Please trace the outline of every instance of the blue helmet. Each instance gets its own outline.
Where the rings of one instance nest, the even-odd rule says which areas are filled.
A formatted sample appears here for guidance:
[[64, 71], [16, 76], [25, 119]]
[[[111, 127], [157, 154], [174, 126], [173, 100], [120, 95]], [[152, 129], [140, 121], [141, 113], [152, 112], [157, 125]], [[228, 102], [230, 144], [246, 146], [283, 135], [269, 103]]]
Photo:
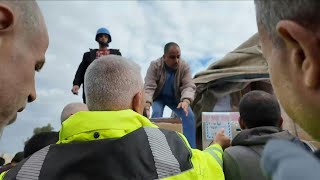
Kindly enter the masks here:
[[97, 39], [99, 34], [107, 34], [109, 37], [108, 43], [110, 43], [112, 41], [110, 32], [109, 31], [107, 28], [99, 28], [97, 31], [95, 39], [97, 41], [99, 40]]

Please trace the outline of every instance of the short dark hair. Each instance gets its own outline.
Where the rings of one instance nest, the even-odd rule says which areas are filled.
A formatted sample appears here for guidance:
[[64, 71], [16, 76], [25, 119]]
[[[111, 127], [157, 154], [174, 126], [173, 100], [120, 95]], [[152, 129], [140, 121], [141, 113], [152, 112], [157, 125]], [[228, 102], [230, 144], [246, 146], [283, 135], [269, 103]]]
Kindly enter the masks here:
[[277, 47], [282, 47], [283, 42], [278, 36], [276, 32], [276, 26], [279, 21], [284, 20], [291, 20], [296, 22], [306, 27], [313, 29], [316, 27], [319, 27], [320, 19], [320, 15], [319, 11], [320, 7], [320, 1], [316, 0], [254, 0], [256, 9], [257, 20], [258, 26], [260, 26], [267, 32], [273, 43]]
[[281, 112], [279, 104], [275, 96], [263, 91], [252, 91], [244, 95], [240, 101], [239, 106], [240, 117], [244, 123], [247, 128], [251, 128], [263, 126], [277, 126], [279, 125], [279, 121], [281, 118]]
[[59, 139], [59, 133], [57, 132], [42, 132], [35, 135], [29, 139], [25, 145], [24, 150], [24, 156], [25, 158], [28, 157], [34, 153], [47, 146], [51, 144], [55, 144]]
[[164, 54], [165, 54], [169, 51], [170, 47], [175, 46], [179, 47], [180, 46], [176, 43], [174, 42], [171, 42], [167, 43], [164, 47]]
[[18, 154], [17, 152], [11, 161], [11, 163], [18, 163], [24, 159], [24, 152], [18, 152]]
[[0, 166], [3, 166], [5, 163], [5, 159], [2, 157], [0, 157]]

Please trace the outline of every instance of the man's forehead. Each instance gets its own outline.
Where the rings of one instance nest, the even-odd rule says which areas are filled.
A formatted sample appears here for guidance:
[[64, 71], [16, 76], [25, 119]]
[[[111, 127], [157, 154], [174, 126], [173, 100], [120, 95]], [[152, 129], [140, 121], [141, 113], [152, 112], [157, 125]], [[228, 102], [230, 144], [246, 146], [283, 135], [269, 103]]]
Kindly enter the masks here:
[[35, 58], [38, 64], [44, 64], [45, 60], [45, 54], [48, 48], [49, 44], [49, 39], [48, 32], [45, 25], [41, 26], [39, 26], [38, 29], [37, 38], [34, 38], [30, 39], [29, 43], [31, 48], [31, 50], [36, 57]]
[[177, 53], [178, 52], [179, 53], [180, 52], [180, 48], [178, 46], [174, 45], [170, 47], [168, 53]]

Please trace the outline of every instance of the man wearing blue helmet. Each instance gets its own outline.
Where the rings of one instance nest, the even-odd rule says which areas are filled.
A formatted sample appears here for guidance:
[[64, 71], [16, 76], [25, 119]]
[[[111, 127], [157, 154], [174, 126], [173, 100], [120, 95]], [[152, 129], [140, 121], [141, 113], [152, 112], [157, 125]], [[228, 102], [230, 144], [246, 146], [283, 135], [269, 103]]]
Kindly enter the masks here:
[[[95, 39], [99, 44], [99, 49], [90, 49], [90, 51], [84, 53], [82, 61], [79, 66], [74, 79], [73, 84], [72, 93], [76, 95], [77, 95], [81, 85], [84, 81], [84, 77], [86, 70], [88, 67], [94, 60], [99, 58], [99, 57], [112, 54], [121, 56], [119, 49], [108, 49], [109, 45], [109, 44], [112, 40], [110, 32], [107, 28], [101, 28], [97, 30], [97, 31]], [[84, 86], [83, 88], [83, 102], [86, 103], [86, 96], [85, 98]]]

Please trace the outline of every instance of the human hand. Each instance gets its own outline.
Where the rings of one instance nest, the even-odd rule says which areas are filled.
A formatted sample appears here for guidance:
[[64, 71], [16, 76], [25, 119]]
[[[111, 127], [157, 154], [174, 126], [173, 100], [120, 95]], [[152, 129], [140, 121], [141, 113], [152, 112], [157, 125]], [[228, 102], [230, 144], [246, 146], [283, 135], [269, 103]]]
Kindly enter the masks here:
[[222, 149], [228, 148], [231, 144], [229, 143], [231, 142], [229, 137], [227, 137], [224, 133], [224, 129], [220, 129], [222, 130], [218, 130], [220, 131], [216, 133], [213, 143], [215, 144], [216, 143], [220, 145], [221, 145]]
[[73, 90], [71, 90], [74, 95], [78, 95], [78, 92], [80, 88], [78, 85], [74, 85], [72, 89]]
[[189, 103], [185, 101], [183, 101], [179, 103], [177, 107], [178, 109], [181, 108], [184, 110], [186, 116], [188, 116], [188, 111]]
[[144, 110], [144, 116], [147, 116], [145, 117], [150, 118], [150, 107], [145, 107]]
[[152, 103], [146, 102], [144, 106], [144, 114], [143, 112], [144, 116], [146, 116], [148, 118], [150, 118], [150, 110], [151, 104]]

